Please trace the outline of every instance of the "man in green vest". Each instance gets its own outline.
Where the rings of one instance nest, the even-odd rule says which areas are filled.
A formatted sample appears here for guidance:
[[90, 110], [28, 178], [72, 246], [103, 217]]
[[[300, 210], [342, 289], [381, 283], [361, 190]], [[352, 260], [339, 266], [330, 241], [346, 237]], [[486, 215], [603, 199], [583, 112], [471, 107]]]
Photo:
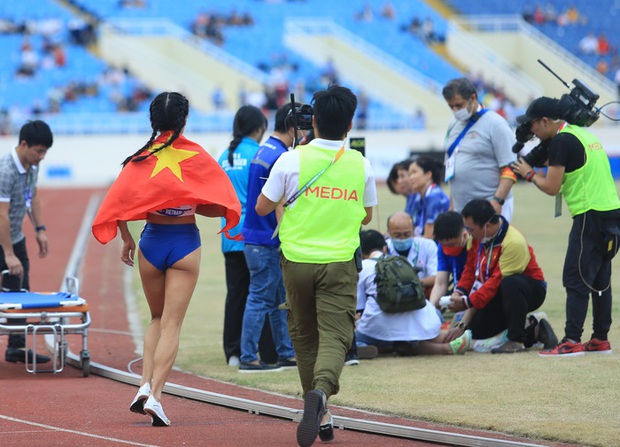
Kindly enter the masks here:
[[313, 127], [316, 138], [310, 143], [283, 154], [275, 163], [255, 207], [258, 215], [266, 215], [283, 204], [284, 208], [279, 231], [282, 252], [281, 265], [287, 297], [288, 328], [295, 352], [305, 402], [303, 418], [297, 430], [297, 442], [302, 447], [310, 446], [318, 435], [323, 442], [333, 439], [333, 424], [330, 412], [326, 408], [327, 399], [339, 391], [339, 378], [344, 365], [345, 356], [353, 340], [358, 275], [354, 254], [360, 244], [359, 233], [362, 224], [367, 224], [372, 218], [372, 207], [377, 204], [375, 180], [370, 163], [360, 152], [345, 148], [345, 139], [350, 130], [357, 105], [357, 98], [348, 88], [334, 85], [325, 90], [316, 92], [313, 97]]
[[[595, 353], [611, 354], [608, 332], [611, 324], [612, 301], [611, 280], [611, 261], [617, 252], [620, 233], [620, 201], [611, 172], [609, 160], [598, 138], [583, 128], [569, 124], [560, 118], [564, 116], [557, 99], [542, 97], [532, 101], [524, 115], [516, 119], [521, 124], [528, 123], [532, 133], [548, 146], [548, 173], [537, 172], [521, 158], [512, 165], [515, 172], [534, 184], [543, 192], [550, 195], [563, 194], [573, 219], [563, 271], [563, 284], [567, 293], [565, 337], [556, 348], [542, 351], [540, 355], [546, 357], [560, 356], [564, 357]], [[581, 340], [590, 294], [592, 298], [593, 316], [593, 333], [590, 340], [582, 344]]]

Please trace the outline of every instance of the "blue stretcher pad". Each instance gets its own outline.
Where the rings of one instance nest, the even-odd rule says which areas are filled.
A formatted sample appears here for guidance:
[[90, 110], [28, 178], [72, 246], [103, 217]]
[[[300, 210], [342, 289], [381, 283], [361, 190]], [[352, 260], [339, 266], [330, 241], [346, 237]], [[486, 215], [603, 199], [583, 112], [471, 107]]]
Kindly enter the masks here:
[[68, 306], [78, 306], [86, 304], [86, 300], [74, 294], [66, 292], [45, 293], [29, 292], [2, 292], [0, 295], [0, 310], [15, 310], [26, 309], [49, 308], [60, 308]]

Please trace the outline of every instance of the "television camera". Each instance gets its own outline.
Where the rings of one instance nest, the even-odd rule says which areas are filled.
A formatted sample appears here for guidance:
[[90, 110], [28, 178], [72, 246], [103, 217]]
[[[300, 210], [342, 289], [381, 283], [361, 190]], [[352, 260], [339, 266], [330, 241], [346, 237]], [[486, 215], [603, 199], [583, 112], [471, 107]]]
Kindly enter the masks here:
[[[601, 110], [595, 107], [596, 102], [599, 98], [599, 95], [595, 93], [581, 81], [577, 79], [573, 79], [573, 89], [568, 93], [562, 95], [558, 103], [558, 112], [557, 116], [552, 118], [564, 120], [570, 124], [582, 127], [588, 127], [598, 120]], [[538, 167], [542, 167], [548, 158], [548, 149], [550, 141], [542, 142], [531, 150], [528, 154], [523, 157], [524, 161], [531, 166]], [[517, 154], [524, 146], [524, 144], [534, 138], [534, 134], [530, 130], [531, 122], [527, 121], [520, 124], [516, 129], [515, 134], [517, 142], [513, 146], [512, 151]], [[570, 86], [543, 62], [540, 60], [537, 61], [542, 65], [566, 86], [570, 90]]]

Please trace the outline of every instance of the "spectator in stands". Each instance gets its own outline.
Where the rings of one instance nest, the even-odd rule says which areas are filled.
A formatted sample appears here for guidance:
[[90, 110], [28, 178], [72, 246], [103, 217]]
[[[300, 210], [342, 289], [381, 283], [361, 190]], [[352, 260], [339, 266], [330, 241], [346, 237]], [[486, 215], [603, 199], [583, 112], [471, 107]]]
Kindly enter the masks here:
[[369, 104], [370, 100], [367, 94], [363, 90], [358, 93], [358, 110], [357, 108], [355, 123], [356, 121], [356, 128], [361, 130], [366, 129], [368, 116]]
[[147, 1], [148, 0], [119, 0], [119, 7], [125, 9], [131, 8], [142, 9], [146, 8], [148, 6]]
[[445, 336], [441, 332], [441, 318], [432, 304], [427, 300], [425, 307], [418, 310], [390, 314], [382, 311], [375, 299], [376, 295], [375, 270], [377, 259], [388, 254], [386, 242], [383, 236], [377, 230], [365, 230], [360, 233], [360, 237], [362, 253], [362, 270], [359, 276], [357, 291], [357, 319], [356, 338], [358, 348], [369, 345], [377, 346], [380, 353], [388, 353], [395, 352], [403, 356], [420, 355], [440, 355], [463, 354], [468, 350], [471, 344], [471, 332], [466, 333], [448, 343], [443, 343]]
[[530, 23], [530, 24], [534, 22], [534, 13], [531, 5], [530, 4], [526, 4], [523, 9], [522, 13], [522, 17], [525, 22]]
[[412, 128], [417, 130], [421, 130], [426, 128], [426, 117], [424, 113], [424, 111], [421, 107], [417, 107], [413, 115], [412, 126]]
[[447, 156], [445, 167], [445, 180], [449, 182], [452, 205], [453, 209], [458, 212], [472, 199], [481, 198], [490, 200], [496, 211], [510, 221], [513, 210], [513, 198], [511, 190], [517, 178], [509, 166], [516, 158], [511, 149], [515, 141], [514, 134], [506, 120], [493, 111], [483, 108], [479, 101], [474, 85], [466, 77], [450, 80], [443, 89], [442, 93], [455, 118], [449, 126], [445, 141], [445, 149]]
[[441, 167], [435, 160], [427, 156], [420, 156], [413, 161], [409, 166], [408, 171], [408, 180], [413, 198], [407, 201], [407, 205], [405, 211], [412, 217], [415, 230], [415, 236], [420, 236], [431, 239], [433, 238], [433, 228], [435, 220], [439, 214], [447, 211], [450, 207], [450, 201], [449, 196], [440, 188], [441, 178]]
[[501, 346], [492, 350], [493, 353], [514, 353], [526, 350], [527, 334], [524, 324], [528, 313], [539, 308], [545, 300], [547, 286], [542, 271], [538, 265], [533, 251], [522, 234], [508, 223], [506, 219], [498, 214], [489, 201], [481, 199], [474, 199], [466, 204], [462, 211], [463, 221], [472, 236], [472, 243], [465, 266], [460, 279], [451, 296], [450, 310], [455, 312], [466, 310], [458, 326], [450, 330], [447, 335], [447, 341], [463, 334], [465, 330], [471, 329], [473, 339], [486, 339], [494, 336], [508, 328], [508, 341]]
[[533, 18], [534, 22], [536, 25], [540, 25], [544, 24], [546, 19], [545, 14], [541, 6], [537, 5], [535, 8]]
[[544, 14], [545, 16], [545, 21], [548, 22], [554, 23], [556, 21], [557, 17], [555, 6], [552, 1], [550, 1], [546, 3]]
[[382, 17], [388, 20], [392, 20], [396, 18], [396, 14], [394, 6], [391, 1], [388, 0], [382, 5], [380, 13]]
[[333, 59], [330, 56], [326, 61], [322, 69], [321, 74], [323, 84], [327, 86], [338, 84], [338, 73]]
[[35, 75], [37, 70], [39, 66], [39, 56], [33, 47], [29, 39], [25, 39], [22, 44], [21, 47], [20, 66], [19, 66], [16, 74], [21, 77], [31, 77]]
[[600, 56], [606, 56], [610, 51], [610, 44], [605, 34], [606, 33], [601, 32], [598, 37], [597, 40], [597, 54]]
[[598, 60], [595, 67], [596, 71], [603, 75], [603, 76], [607, 76], [607, 75], [609, 71], [609, 66], [607, 60], [602, 57], [598, 59]]
[[593, 32], [590, 32], [580, 40], [578, 46], [580, 51], [584, 54], [596, 54], [598, 51], [598, 40], [595, 36]]
[[226, 103], [223, 90], [221, 86], [216, 86], [212, 93], [211, 97], [213, 106], [216, 111], [223, 110], [226, 108]]
[[374, 18], [374, 16], [371, 5], [368, 1], [367, 3], [364, 4], [362, 11], [358, 12], [354, 15], [355, 20], [366, 22], [371, 22]]
[[434, 284], [437, 271], [437, 245], [433, 240], [421, 237], [415, 236], [415, 230], [412, 218], [409, 214], [403, 211], [399, 211], [392, 214], [387, 221], [387, 230], [389, 237], [386, 242], [388, 249], [388, 254], [393, 255], [400, 255], [406, 257], [413, 266], [419, 270], [419, 277], [428, 297]]

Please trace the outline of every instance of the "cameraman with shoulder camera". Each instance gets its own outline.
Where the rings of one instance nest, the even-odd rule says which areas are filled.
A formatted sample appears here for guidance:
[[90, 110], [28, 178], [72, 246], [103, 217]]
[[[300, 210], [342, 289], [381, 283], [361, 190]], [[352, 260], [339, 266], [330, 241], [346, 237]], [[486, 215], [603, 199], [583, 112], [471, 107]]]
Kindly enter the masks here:
[[283, 154], [276, 161], [257, 201], [256, 210], [259, 215], [267, 215], [285, 200], [285, 209], [280, 222], [281, 264], [288, 308], [288, 328], [295, 352], [305, 402], [303, 418], [297, 429], [297, 442], [302, 447], [307, 447], [314, 443], [318, 434], [323, 442], [333, 440], [333, 424], [330, 413], [326, 410], [327, 399], [339, 391], [339, 380], [345, 361], [345, 356], [353, 341], [358, 276], [354, 253], [360, 245], [360, 225], [369, 223], [372, 217], [372, 207], [377, 204], [376, 186], [370, 162], [358, 151], [345, 148], [345, 138], [351, 129], [358, 98], [347, 88], [334, 85], [325, 90], [316, 92], [313, 97], [313, 115], [311, 120], [316, 136], [310, 143]]
[[[518, 122], [541, 140], [542, 158], [548, 159], [548, 169], [546, 174], [534, 171], [529, 163], [523, 157], [513, 164], [514, 171], [548, 195], [563, 194], [573, 219], [563, 271], [563, 283], [567, 293], [565, 337], [556, 348], [539, 352], [541, 356], [575, 356], [590, 352], [611, 353], [611, 348], [607, 338], [611, 323], [612, 300], [611, 283], [611, 261], [618, 249], [618, 238], [620, 234], [620, 201], [611, 172], [609, 161], [600, 141], [593, 134], [581, 127], [568, 123], [578, 121], [570, 109], [564, 110], [561, 101], [543, 96], [532, 102], [524, 115], [517, 118]], [[580, 341], [587, 312], [589, 296], [592, 295], [593, 317], [593, 333], [591, 339], [582, 345]]]

